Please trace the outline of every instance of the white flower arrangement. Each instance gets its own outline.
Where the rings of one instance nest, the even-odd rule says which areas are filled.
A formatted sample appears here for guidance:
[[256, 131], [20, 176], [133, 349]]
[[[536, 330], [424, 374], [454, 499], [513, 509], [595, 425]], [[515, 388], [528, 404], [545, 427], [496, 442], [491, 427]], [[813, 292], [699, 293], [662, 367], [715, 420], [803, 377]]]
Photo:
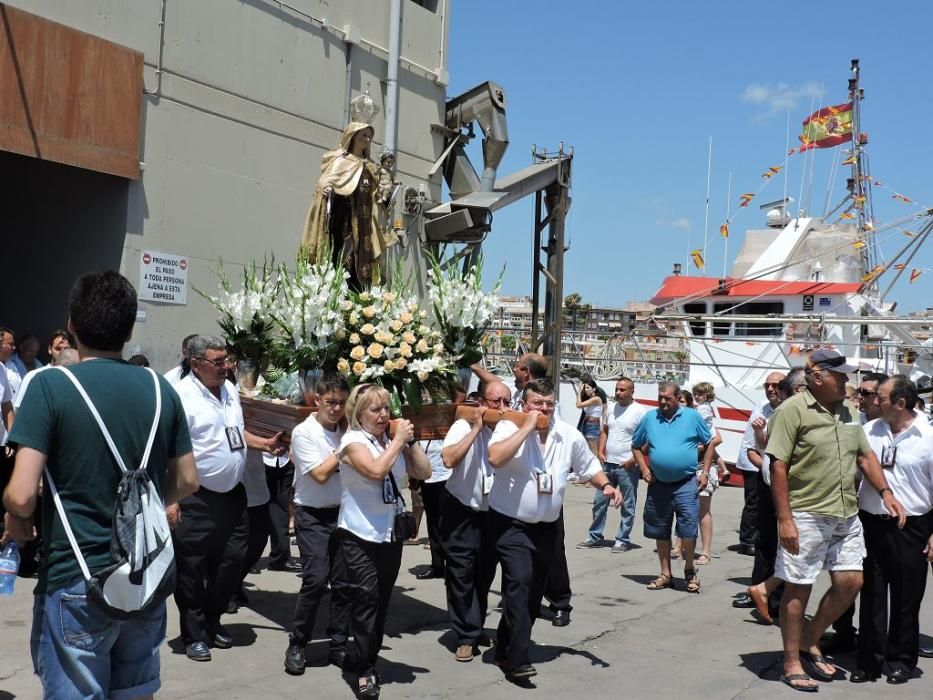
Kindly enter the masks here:
[[460, 367], [468, 367], [481, 359], [483, 339], [499, 306], [499, 293], [501, 286], [501, 273], [491, 293], [484, 293], [482, 289], [482, 263], [473, 266], [467, 274], [462, 276], [454, 266], [450, 266], [445, 270], [434, 260], [428, 282], [428, 292], [434, 315], [434, 320], [440, 329], [445, 348]]

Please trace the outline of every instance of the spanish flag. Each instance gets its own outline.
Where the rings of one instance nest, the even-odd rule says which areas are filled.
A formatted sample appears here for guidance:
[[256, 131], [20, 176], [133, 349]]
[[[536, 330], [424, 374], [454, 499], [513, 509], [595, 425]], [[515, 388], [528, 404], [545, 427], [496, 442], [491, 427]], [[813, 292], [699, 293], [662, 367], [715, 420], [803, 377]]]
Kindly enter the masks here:
[[703, 258], [701, 250], [698, 249], [691, 251], [691, 255], [693, 263], [696, 268], [701, 270], [705, 268], [705, 262]]
[[747, 207], [751, 200], [755, 197], [755, 193], [745, 193], [740, 195], [740, 202], [739, 207]]
[[729, 236], [729, 227], [728, 222], [723, 224], [720, 227], [720, 233], [723, 238], [728, 238]]
[[909, 282], [911, 284], [917, 280], [923, 271], [913, 268], [910, 273]]
[[801, 145], [799, 151], [804, 151], [814, 148], [828, 148], [836, 146], [851, 140], [852, 128], [852, 102], [841, 105], [826, 107], [815, 112], [802, 122], [803, 129], [799, 138]]

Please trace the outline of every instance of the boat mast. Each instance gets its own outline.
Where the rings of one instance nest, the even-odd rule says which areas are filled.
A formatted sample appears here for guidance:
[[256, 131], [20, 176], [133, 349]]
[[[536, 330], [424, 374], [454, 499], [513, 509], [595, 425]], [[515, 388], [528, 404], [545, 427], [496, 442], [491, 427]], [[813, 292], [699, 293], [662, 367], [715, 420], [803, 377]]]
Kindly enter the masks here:
[[[851, 137], [853, 162], [851, 166], [852, 170], [852, 191], [853, 201], [860, 203], [856, 208], [856, 223], [858, 232], [861, 238], [866, 230], [867, 212], [869, 208], [866, 183], [863, 178], [866, 168], [864, 167], [860, 123], [860, 104], [865, 95], [860, 87], [860, 74], [859, 59], [851, 59], [851, 76], [848, 82], [848, 89], [849, 99], [852, 105], [852, 122]], [[861, 249], [860, 258], [863, 276], [874, 267], [874, 262], [877, 257], [875, 236], [871, 236], [871, 244]]]

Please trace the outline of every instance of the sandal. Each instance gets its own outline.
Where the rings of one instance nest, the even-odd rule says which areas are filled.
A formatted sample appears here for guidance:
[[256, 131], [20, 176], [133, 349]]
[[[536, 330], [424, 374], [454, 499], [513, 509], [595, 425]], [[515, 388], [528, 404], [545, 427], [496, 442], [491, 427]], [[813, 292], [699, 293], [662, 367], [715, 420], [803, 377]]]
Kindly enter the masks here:
[[804, 673], [783, 675], [780, 678], [781, 682], [795, 690], [803, 692], [818, 692], [818, 686], [809, 684], [801, 684], [801, 682], [808, 682], [812, 683], [812, 679]]
[[695, 561], [695, 565], [707, 565], [711, 563], [711, 558], [705, 554], [700, 554]]
[[686, 585], [686, 592], [699, 594], [701, 586], [697, 573], [695, 569], [684, 569], [684, 578]]
[[672, 575], [662, 573], [655, 579], [647, 585], [647, 590], [660, 590], [672, 587]]

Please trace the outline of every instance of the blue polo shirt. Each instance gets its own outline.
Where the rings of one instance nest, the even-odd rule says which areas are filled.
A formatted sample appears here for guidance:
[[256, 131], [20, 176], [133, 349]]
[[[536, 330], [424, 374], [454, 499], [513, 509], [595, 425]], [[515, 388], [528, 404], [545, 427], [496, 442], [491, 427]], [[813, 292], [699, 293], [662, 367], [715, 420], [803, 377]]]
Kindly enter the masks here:
[[650, 458], [650, 468], [655, 477], [662, 482], [676, 482], [695, 474], [697, 467], [698, 447], [709, 442], [712, 435], [704, 420], [696, 410], [680, 406], [670, 419], [665, 418], [659, 409], [646, 414], [639, 424], [632, 439], [632, 446], [648, 452]]

